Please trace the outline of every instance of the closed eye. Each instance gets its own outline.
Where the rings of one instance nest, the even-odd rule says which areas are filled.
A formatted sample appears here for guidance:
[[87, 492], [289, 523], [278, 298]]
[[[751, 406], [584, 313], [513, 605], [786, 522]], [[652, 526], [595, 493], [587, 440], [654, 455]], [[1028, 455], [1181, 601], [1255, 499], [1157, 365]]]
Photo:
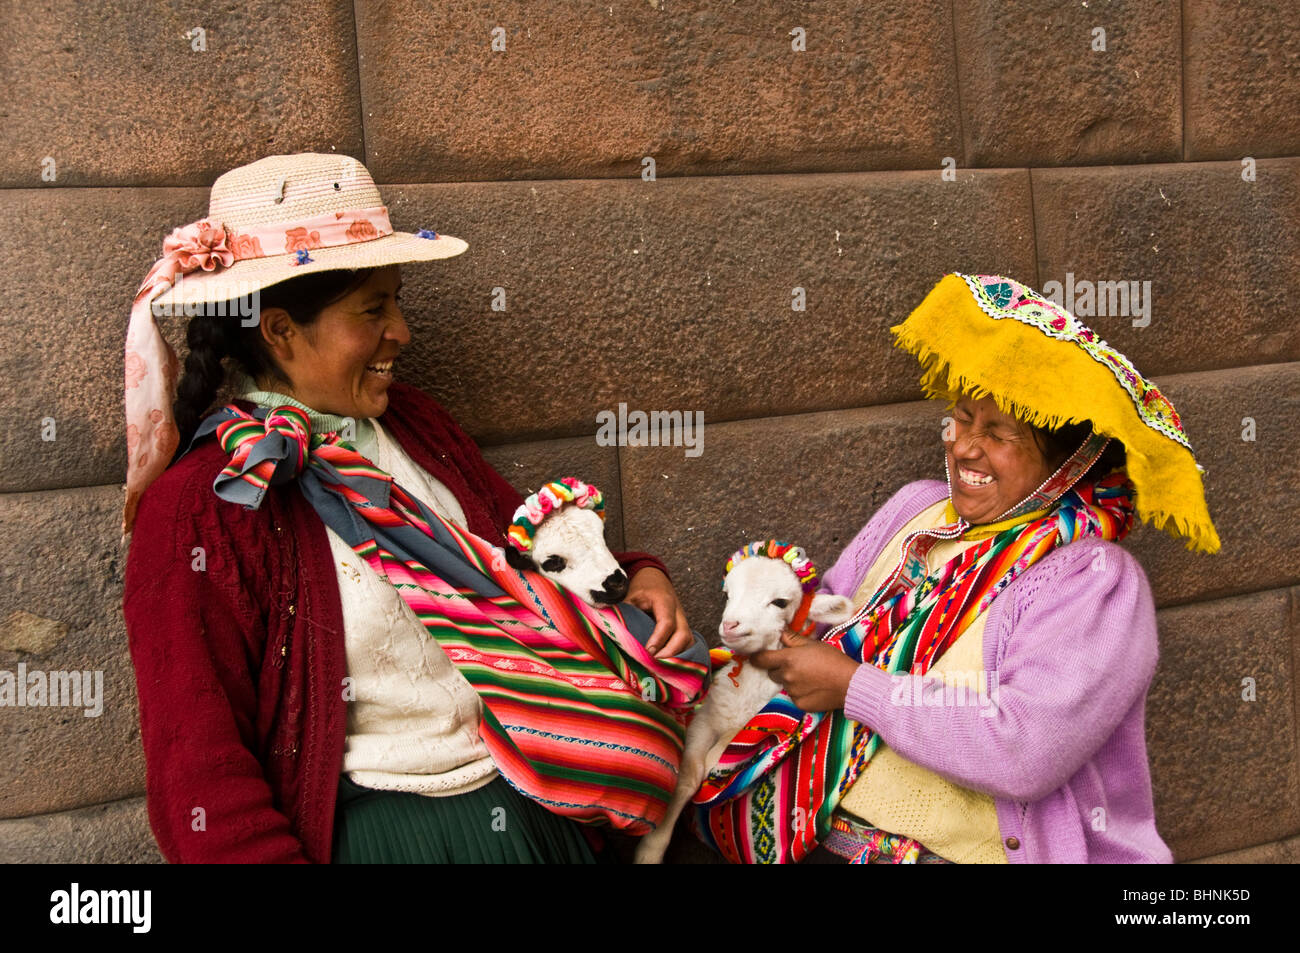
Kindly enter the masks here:
[[[378, 304], [368, 309], [365, 313], [379, 316], [386, 310], [387, 302], [382, 297]], [[400, 289], [391, 296], [394, 306], [400, 308], [401, 299], [400, 298]]]
[[556, 555], [548, 556], [541, 564], [541, 568], [545, 571], [550, 572], [555, 572], [562, 571], [567, 565], [566, 561], [563, 557]]

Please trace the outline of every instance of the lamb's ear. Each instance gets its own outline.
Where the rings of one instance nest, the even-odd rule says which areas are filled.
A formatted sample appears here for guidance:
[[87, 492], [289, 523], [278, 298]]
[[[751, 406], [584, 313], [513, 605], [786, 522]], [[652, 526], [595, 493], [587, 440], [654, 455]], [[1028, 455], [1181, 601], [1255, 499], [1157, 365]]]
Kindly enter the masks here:
[[514, 569], [522, 571], [537, 571], [537, 567], [532, 558], [516, 549], [513, 545], [507, 545], [503, 547], [507, 564]]
[[854, 613], [854, 608], [851, 600], [844, 596], [822, 593], [814, 596], [809, 611], [809, 617], [815, 621], [832, 625], [837, 625], [850, 619]]

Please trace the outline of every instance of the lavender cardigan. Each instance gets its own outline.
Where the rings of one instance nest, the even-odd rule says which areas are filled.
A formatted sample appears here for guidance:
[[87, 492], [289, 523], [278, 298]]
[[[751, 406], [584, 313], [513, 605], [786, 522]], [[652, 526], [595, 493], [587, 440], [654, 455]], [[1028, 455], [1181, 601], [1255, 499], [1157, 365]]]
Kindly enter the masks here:
[[[997, 675], [997, 693], [993, 706], [893, 704], [892, 675], [863, 664], [851, 682], [844, 710], [849, 717], [872, 727], [900, 755], [970, 789], [993, 796], [1005, 852], [1011, 863], [1171, 863], [1172, 855], [1156, 828], [1144, 732], [1144, 702], [1157, 663], [1157, 635], [1153, 599], [1144, 572], [1134, 557], [1115, 543], [1088, 540], [1060, 547], [1029, 569], [994, 600], [989, 609], [983, 646], [985, 672]], [[870, 520], [825, 576], [822, 590], [852, 597], [876, 558], [899, 530], [922, 510], [947, 496], [945, 483], [926, 480], [905, 485]]]

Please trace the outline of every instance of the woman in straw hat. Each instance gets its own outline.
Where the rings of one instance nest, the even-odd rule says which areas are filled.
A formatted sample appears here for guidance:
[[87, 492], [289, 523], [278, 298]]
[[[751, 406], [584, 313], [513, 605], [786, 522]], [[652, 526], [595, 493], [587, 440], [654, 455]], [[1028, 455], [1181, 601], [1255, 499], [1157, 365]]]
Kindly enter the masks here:
[[1173, 405], [1120, 354], [1058, 306], [1017, 281], [1003, 277], [953, 274], [945, 277], [895, 332], [899, 344], [921, 359], [925, 393], [954, 402], [943, 435], [947, 484], [926, 479], [903, 487], [865, 526], [827, 575], [822, 589], [854, 598], [858, 614], [817, 641], [786, 636], [785, 648], [753, 656], [785, 689], [735, 740], [696, 797], [698, 831], [734, 862], [1170, 862], [1171, 855], [1156, 829], [1144, 734], [1144, 702], [1157, 662], [1156, 622], [1150, 588], [1138, 562], [1118, 545], [1137, 515], [1188, 539], [1188, 547], [1214, 553], [1220, 545], [1204, 501], [1201, 475]]
[[[207, 218], [173, 232], [135, 299], [126, 344], [127, 483], [122, 533], [131, 537], [123, 607], [137, 676], [151, 826], [169, 861], [588, 861], [593, 855], [575, 820], [641, 834], [657, 821], [671, 792], [684, 712], [698, 698], [706, 668], [661, 563], [640, 552], [617, 556], [631, 581], [625, 606], [596, 610], [535, 575], [510, 570], [495, 547], [522, 501], [438, 403], [394, 379], [394, 361], [411, 338], [398, 303], [401, 264], [445, 259], [466, 251], [465, 241], [431, 231], [395, 232], [368, 172], [356, 160], [326, 155], [272, 156], [224, 174], [213, 186]], [[169, 308], [191, 315], [184, 377], [154, 318]], [[240, 396], [205, 417], [223, 383]]]

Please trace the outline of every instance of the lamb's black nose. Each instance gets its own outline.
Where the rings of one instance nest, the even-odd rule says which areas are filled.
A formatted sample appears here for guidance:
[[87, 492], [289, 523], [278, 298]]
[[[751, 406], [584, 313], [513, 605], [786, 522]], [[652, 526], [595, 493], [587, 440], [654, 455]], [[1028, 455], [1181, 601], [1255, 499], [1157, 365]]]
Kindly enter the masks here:
[[592, 594], [595, 601], [606, 604], [613, 604], [622, 601], [626, 595], [629, 587], [629, 582], [625, 573], [620, 569], [607, 577], [603, 582], [603, 589]]

